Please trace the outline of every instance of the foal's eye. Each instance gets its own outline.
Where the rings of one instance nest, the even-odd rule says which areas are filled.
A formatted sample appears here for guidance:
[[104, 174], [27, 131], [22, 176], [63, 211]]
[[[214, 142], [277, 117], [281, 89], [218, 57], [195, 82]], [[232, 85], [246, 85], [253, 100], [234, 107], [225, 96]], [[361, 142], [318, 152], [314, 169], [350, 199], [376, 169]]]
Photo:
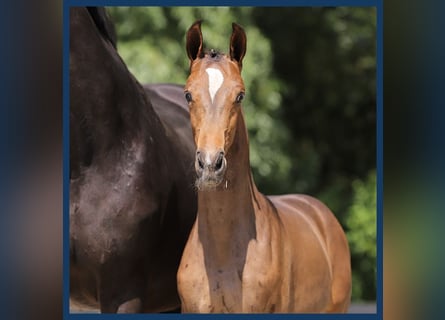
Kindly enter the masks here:
[[240, 92], [237, 96], [235, 102], [237, 103], [241, 103], [241, 102], [244, 98], [245, 94], [244, 92]]
[[185, 98], [189, 104], [192, 100], [192, 96], [190, 92], [186, 92], [185, 94]]

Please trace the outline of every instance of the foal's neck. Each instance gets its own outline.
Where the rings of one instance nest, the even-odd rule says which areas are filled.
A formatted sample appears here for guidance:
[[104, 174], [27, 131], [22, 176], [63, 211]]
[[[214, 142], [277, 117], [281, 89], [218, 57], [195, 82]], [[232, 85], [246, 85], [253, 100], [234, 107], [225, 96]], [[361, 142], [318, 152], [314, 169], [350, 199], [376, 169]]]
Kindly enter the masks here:
[[255, 225], [255, 213], [254, 209], [256, 188], [252, 178], [249, 161], [249, 152], [248, 137], [242, 113], [239, 116], [234, 142], [226, 155], [227, 163], [227, 167], [226, 178], [221, 185], [214, 190], [198, 192], [198, 221], [199, 235], [208, 248], [223, 260], [227, 261], [227, 254], [229, 257], [243, 253], [236, 251], [244, 250], [242, 243], [246, 245], [248, 241], [256, 236]]

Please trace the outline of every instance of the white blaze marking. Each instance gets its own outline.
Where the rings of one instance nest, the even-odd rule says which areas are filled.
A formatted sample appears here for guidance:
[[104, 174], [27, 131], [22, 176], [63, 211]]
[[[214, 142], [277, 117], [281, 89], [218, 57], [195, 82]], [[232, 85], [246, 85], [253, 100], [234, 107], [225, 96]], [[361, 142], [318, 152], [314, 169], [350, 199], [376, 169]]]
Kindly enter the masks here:
[[217, 92], [220, 88], [224, 80], [224, 78], [220, 70], [213, 68], [207, 68], [206, 71], [208, 75], [209, 79], [209, 93], [211, 97], [212, 103]]

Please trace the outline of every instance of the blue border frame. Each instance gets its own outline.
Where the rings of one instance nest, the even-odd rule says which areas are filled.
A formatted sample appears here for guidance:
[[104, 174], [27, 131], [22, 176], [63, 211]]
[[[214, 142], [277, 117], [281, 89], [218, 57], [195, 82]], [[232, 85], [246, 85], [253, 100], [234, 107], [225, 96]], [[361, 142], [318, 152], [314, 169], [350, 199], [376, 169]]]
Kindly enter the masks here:
[[[211, 0], [207, 1], [199, 0], [115, 0], [64, 0], [63, 5], [63, 198], [63, 319], [81, 320], [94, 319], [175, 319], [179, 318], [188, 319], [238, 319], [250, 317], [257, 319], [270, 319], [278, 317], [282, 319], [321, 319], [325, 320], [332, 319], [377, 320], [383, 319], [383, 0], [279, 0], [275, 1], [267, 0], [229, 0], [219, 1]], [[275, 315], [261, 314], [257, 315], [247, 314], [231, 314], [227, 315], [215, 314], [147, 314], [116, 315], [110, 314], [69, 314], [69, 236], [69, 176], [69, 9], [73, 6], [271, 6], [275, 7], [284, 6], [352, 6], [363, 7], [370, 6], [376, 8], [377, 22], [376, 34], [377, 38], [376, 61], [377, 126], [376, 130], [377, 150], [376, 156], [377, 168], [377, 280], [376, 314], [285, 314]]]

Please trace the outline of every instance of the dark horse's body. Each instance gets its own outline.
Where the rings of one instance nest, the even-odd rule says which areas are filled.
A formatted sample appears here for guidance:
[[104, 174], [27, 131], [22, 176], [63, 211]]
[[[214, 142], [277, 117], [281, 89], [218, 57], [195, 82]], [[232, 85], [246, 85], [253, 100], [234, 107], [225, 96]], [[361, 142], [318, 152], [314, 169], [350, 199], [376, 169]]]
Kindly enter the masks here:
[[70, 17], [70, 261], [70, 299], [84, 305], [100, 308], [101, 312], [159, 312], [168, 311], [179, 307], [176, 282], [176, 273], [184, 246], [196, 213], [196, 197], [193, 187], [194, 175], [193, 170], [194, 148], [187, 106], [184, 100], [182, 87], [171, 85], [150, 85], [143, 88], [130, 73], [115, 49], [115, 39], [104, 11], [93, 8], [71, 8]]

